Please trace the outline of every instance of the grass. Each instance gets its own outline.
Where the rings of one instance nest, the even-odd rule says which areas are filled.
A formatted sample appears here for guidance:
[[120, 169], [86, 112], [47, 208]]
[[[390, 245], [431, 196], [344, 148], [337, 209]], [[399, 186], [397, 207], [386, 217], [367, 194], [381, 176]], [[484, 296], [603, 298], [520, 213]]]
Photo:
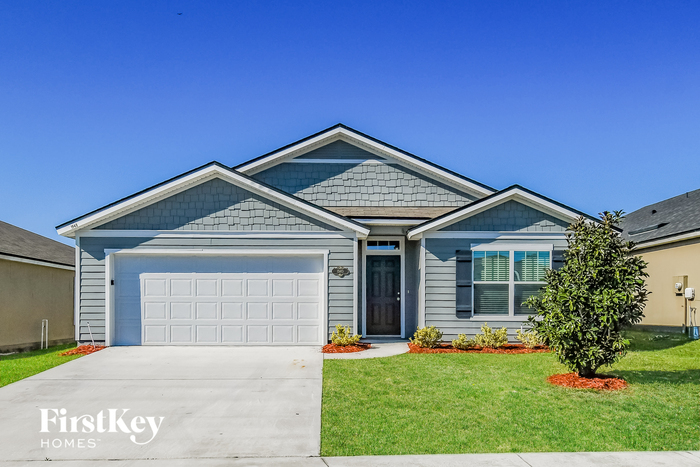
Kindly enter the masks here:
[[630, 331], [631, 351], [621, 362], [600, 372], [622, 377], [630, 383], [630, 388], [615, 392], [568, 389], [547, 384], [546, 376], [569, 371], [550, 354], [499, 355], [495, 354], [406, 354], [396, 357], [361, 360], [325, 360], [322, 419], [322, 456], [505, 452], [668, 450], [700, 450], [700, 341], [690, 342], [680, 335], [661, 337], [652, 333]]
[[80, 357], [80, 355], [61, 357], [59, 354], [76, 347], [76, 344], [67, 344], [63, 345], [55, 346], [46, 349], [8, 355], [0, 356], [0, 387], [4, 386], [44, 371]]

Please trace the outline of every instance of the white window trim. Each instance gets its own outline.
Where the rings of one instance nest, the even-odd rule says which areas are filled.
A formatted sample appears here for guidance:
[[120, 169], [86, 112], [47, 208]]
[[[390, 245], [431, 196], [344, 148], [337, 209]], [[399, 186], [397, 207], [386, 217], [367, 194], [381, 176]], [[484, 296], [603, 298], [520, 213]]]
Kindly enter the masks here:
[[[509, 253], [509, 281], [476, 281], [474, 271], [475, 263], [475, 259], [472, 253], [472, 282], [471, 305], [471, 318], [476, 321], [501, 320], [525, 321], [529, 315], [516, 315], [514, 311], [515, 307], [514, 299], [515, 285], [524, 285], [547, 284], [543, 281], [515, 281], [515, 273], [514, 262], [515, 252], [534, 251], [549, 251], [549, 270], [552, 266], [552, 253], [553, 245], [536, 245], [542, 248], [534, 248], [535, 245], [531, 245], [523, 244], [519, 245], [480, 244], [472, 246], [472, 252], [477, 251], [501, 251]], [[508, 315], [488, 314], [477, 315], [475, 307], [476, 284], [508, 284]], [[490, 249], [486, 246], [490, 245]]]
[[112, 332], [114, 325], [114, 315], [115, 305], [111, 282], [114, 277], [114, 260], [117, 255], [143, 256], [154, 255], [160, 256], [179, 255], [186, 255], [249, 256], [253, 255], [270, 256], [284, 255], [289, 256], [310, 256], [314, 255], [323, 256], [323, 279], [321, 300], [323, 304], [322, 309], [323, 316], [322, 323], [322, 343], [328, 342], [329, 300], [329, 250], [274, 250], [270, 249], [262, 250], [227, 249], [105, 249], [105, 346], [113, 346], [113, 337]]
[[[370, 337], [398, 337], [405, 338], [405, 310], [406, 296], [405, 292], [406, 286], [406, 275], [405, 246], [404, 237], [400, 236], [372, 236], [363, 241], [362, 254], [362, 269], [363, 273], [362, 294], [362, 314], [363, 318], [362, 327], [362, 336], [367, 337], [367, 320], [367, 256], [382, 256], [391, 255], [400, 256], [401, 266], [400, 296], [401, 300], [400, 310], [401, 316], [401, 331], [400, 335], [373, 335]], [[385, 240], [395, 241], [399, 241], [399, 250], [367, 250], [367, 242], [372, 240], [387, 241]]]

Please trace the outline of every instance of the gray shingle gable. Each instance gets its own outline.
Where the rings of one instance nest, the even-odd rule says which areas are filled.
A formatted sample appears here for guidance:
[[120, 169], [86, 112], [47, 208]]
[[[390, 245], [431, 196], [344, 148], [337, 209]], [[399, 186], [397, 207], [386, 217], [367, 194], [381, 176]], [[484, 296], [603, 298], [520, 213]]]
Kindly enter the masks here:
[[437, 181], [397, 164], [371, 163], [334, 163], [330, 164], [312, 163], [283, 163], [253, 175], [254, 178], [308, 201], [324, 207], [359, 206], [406, 206], [419, 207], [450, 206], [459, 207], [474, 201], [476, 197], [459, 191]]
[[339, 229], [281, 205], [223, 180], [217, 178], [206, 182], [102, 225], [96, 229], [117, 230], [221, 230], [238, 231], [242, 230], [259, 231], [267, 230], [318, 231], [338, 231]]
[[569, 224], [567, 222], [513, 200], [511, 200], [441, 229], [441, 231], [528, 231], [551, 232], [565, 232]]

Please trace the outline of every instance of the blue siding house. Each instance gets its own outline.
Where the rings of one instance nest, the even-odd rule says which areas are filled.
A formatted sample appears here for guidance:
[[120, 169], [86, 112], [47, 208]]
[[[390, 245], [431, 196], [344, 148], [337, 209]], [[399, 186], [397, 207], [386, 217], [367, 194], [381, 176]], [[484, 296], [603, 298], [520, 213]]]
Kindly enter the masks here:
[[326, 343], [336, 324], [348, 325], [362, 336], [410, 337], [417, 326], [436, 325], [451, 339], [459, 333], [476, 334], [484, 321], [516, 331], [529, 314], [522, 301], [541, 287], [544, 271], [560, 264], [567, 226], [583, 213], [517, 185], [499, 191], [340, 124], [232, 168], [214, 161], [58, 226], [59, 234], [76, 239], [79, 260], [76, 266], [76, 339], [83, 343], [92, 337], [109, 345], [318, 345]]

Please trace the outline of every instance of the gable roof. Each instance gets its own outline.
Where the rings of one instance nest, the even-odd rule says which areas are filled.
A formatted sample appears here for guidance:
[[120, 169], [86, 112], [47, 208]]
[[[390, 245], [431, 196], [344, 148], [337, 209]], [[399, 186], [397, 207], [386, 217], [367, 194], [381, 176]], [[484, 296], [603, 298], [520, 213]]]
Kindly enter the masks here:
[[328, 210], [249, 177], [214, 161], [122, 199], [79, 217], [61, 224], [56, 227], [58, 234], [74, 238], [76, 231], [97, 226], [108, 221], [124, 215], [185, 190], [213, 178], [219, 178], [249, 190], [288, 207], [304, 212], [314, 218], [323, 220], [332, 225], [356, 232], [361, 239], [369, 235], [369, 229], [361, 224], [334, 213]]
[[421, 238], [422, 234], [430, 230], [436, 230], [480, 213], [507, 201], [514, 200], [563, 220], [572, 222], [580, 216], [583, 216], [597, 222], [598, 220], [586, 214], [518, 185], [514, 185], [505, 189], [438, 217], [409, 229], [406, 237], [413, 239]]
[[650, 242], [658, 242], [664, 240], [674, 240], [678, 236], [695, 232], [700, 236], [700, 189], [646, 206], [626, 215], [623, 219], [623, 235], [641, 246]]
[[302, 155], [312, 150], [338, 140], [341, 140], [359, 147], [381, 157], [393, 159], [409, 167], [429, 175], [460, 190], [482, 197], [487, 196], [495, 192], [493, 188], [445, 168], [339, 123], [331, 127], [234, 167], [237, 171], [251, 175], [278, 164]]
[[72, 247], [5, 222], [0, 221], [0, 255], [5, 255], [17, 258], [34, 260], [68, 266], [75, 266], [75, 249]]

